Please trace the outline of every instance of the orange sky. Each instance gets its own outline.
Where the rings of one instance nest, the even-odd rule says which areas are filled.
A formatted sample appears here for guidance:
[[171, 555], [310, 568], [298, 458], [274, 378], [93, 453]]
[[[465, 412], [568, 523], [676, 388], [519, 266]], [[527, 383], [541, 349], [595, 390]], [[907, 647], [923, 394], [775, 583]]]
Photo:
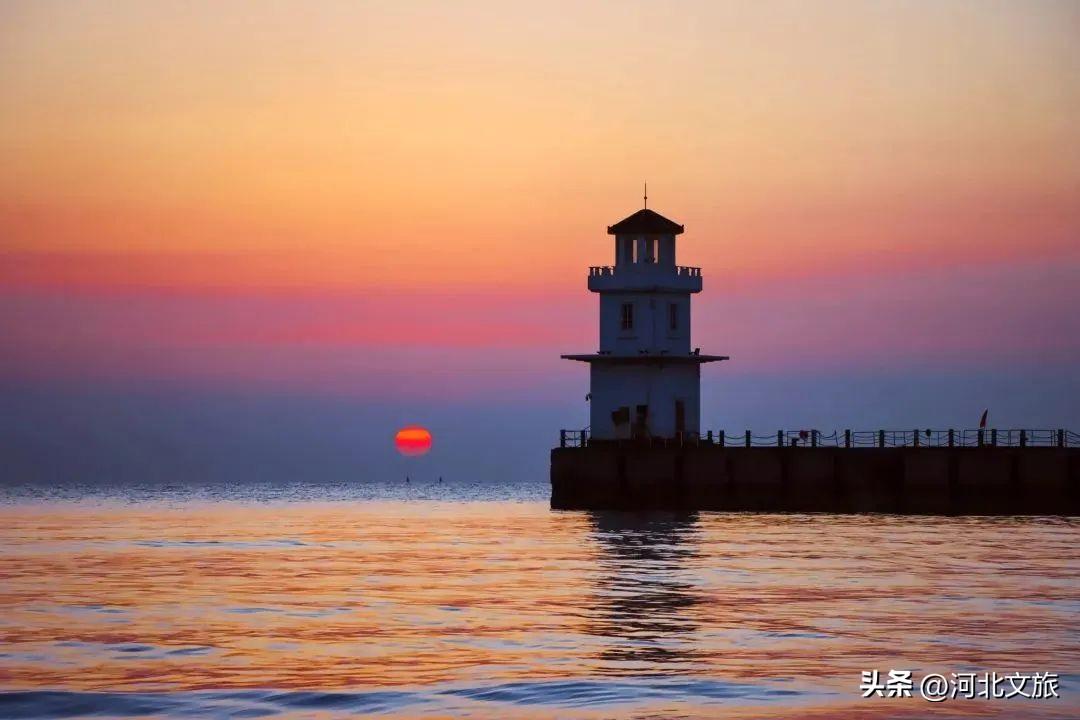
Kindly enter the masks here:
[[[0, 333], [0, 380], [179, 381], [421, 398], [529, 391], [587, 379], [557, 355], [596, 348], [595, 298], [585, 291], [586, 266], [612, 262], [614, 245], [604, 229], [639, 207], [642, 181], [649, 180], [650, 206], [686, 225], [677, 260], [704, 268], [705, 292], [695, 302], [694, 345], [734, 357], [718, 374], [795, 373], [989, 367], [1010, 373], [1015, 362], [1069, 367], [1080, 360], [1080, 182], [1080, 5], [1068, 2], [687, 2], [672, 6], [649, 3], [227, 2], [40, 2], [0, 5]], [[583, 396], [562, 386], [544, 397]]]
[[[994, 427], [1060, 428], [1080, 425], [1080, 67], [1080, 4], [1071, 0], [775, 0], [654, 2], [182, 1], [7, 0], [0, 3], [0, 449], [12, 478], [154, 477], [418, 477], [417, 462], [434, 478], [547, 478], [548, 449], [562, 429], [588, 425], [588, 369], [558, 357], [597, 348], [597, 297], [586, 291], [587, 266], [613, 262], [613, 243], [604, 229], [638, 209], [646, 180], [652, 208], [685, 225], [676, 261], [703, 268], [704, 292], [694, 298], [692, 347], [732, 357], [702, 373], [702, 429], [973, 427], [987, 407]], [[412, 423], [430, 428], [436, 442], [424, 458], [402, 458], [393, 448], [393, 432]]]
[[865, 273], [880, 269], [1076, 254], [1080, 229], [1080, 53], [1080, 9], [1068, 2], [814, 3], [565, 3], [512, 7], [504, 3], [92, 3], [5, 3], [0, 22], [0, 243], [7, 256], [0, 279], [15, 283], [250, 288], [452, 288], [496, 281], [524, 289], [579, 286], [585, 265], [611, 260], [604, 228], [639, 206], [641, 181], [649, 179], [653, 206], [687, 225], [679, 259], [746, 282], [818, 272]]

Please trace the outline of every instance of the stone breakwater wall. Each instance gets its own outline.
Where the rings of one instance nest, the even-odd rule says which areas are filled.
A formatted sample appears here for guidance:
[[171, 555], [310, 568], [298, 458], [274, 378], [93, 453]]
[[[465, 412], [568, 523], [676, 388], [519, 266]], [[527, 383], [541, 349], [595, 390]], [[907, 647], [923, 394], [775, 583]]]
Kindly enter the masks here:
[[665, 447], [612, 443], [593, 443], [585, 447], [562, 447], [551, 450], [551, 506], [555, 509], [671, 509], [782, 512], [877, 513], [944, 515], [1080, 515], [1080, 447], [897, 447], [875, 448], [801, 447], [722, 447], [708, 444]]

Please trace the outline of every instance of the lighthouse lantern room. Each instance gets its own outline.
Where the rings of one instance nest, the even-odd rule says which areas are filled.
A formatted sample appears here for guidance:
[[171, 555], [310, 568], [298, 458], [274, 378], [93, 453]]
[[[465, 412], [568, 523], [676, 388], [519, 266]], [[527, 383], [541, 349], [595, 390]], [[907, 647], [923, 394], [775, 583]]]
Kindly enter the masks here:
[[702, 354], [690, 345], [691, 296], [702, 290], [701, 268], [676, 265], [675, 237], [684, 232], [684, 227], [645, 207], [607, 229], [608, 234], [615, 237], [615, 265], [590, 267], [587, 289], [600, 295], [600, 348], [595, 354], [563, 355], [564, 359], [586, 362], [590, 367], [590, 440], [673, 438], [696, 438], [700, 430], [700, 365], [729, 358]]

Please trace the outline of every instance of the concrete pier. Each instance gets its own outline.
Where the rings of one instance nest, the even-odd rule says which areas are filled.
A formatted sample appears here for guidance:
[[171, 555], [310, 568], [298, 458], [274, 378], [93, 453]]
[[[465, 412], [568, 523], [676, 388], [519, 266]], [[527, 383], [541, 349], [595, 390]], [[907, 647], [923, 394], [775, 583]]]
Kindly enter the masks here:
[[551, 506], [555, 509], [659, 509], [782, 512], [882, 513], [945, 515], [1080, 515], [1080, 447], [724, 447], [707, 443], [664, 446], [627, 443], [592, 443], [584, 447], [561, 447], [551, 450]]

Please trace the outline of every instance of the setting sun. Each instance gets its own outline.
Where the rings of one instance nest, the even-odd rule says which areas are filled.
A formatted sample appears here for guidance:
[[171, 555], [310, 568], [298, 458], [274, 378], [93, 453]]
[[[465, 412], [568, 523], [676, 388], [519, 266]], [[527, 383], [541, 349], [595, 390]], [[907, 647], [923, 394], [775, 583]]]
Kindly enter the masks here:
[[395, 436], [395, 446], [399, 453], [406, 456], [417, 456], [425, 454], [432, 448], [432, 435], [427, 429], [417, 426], [408, 426], [399, 430]]

